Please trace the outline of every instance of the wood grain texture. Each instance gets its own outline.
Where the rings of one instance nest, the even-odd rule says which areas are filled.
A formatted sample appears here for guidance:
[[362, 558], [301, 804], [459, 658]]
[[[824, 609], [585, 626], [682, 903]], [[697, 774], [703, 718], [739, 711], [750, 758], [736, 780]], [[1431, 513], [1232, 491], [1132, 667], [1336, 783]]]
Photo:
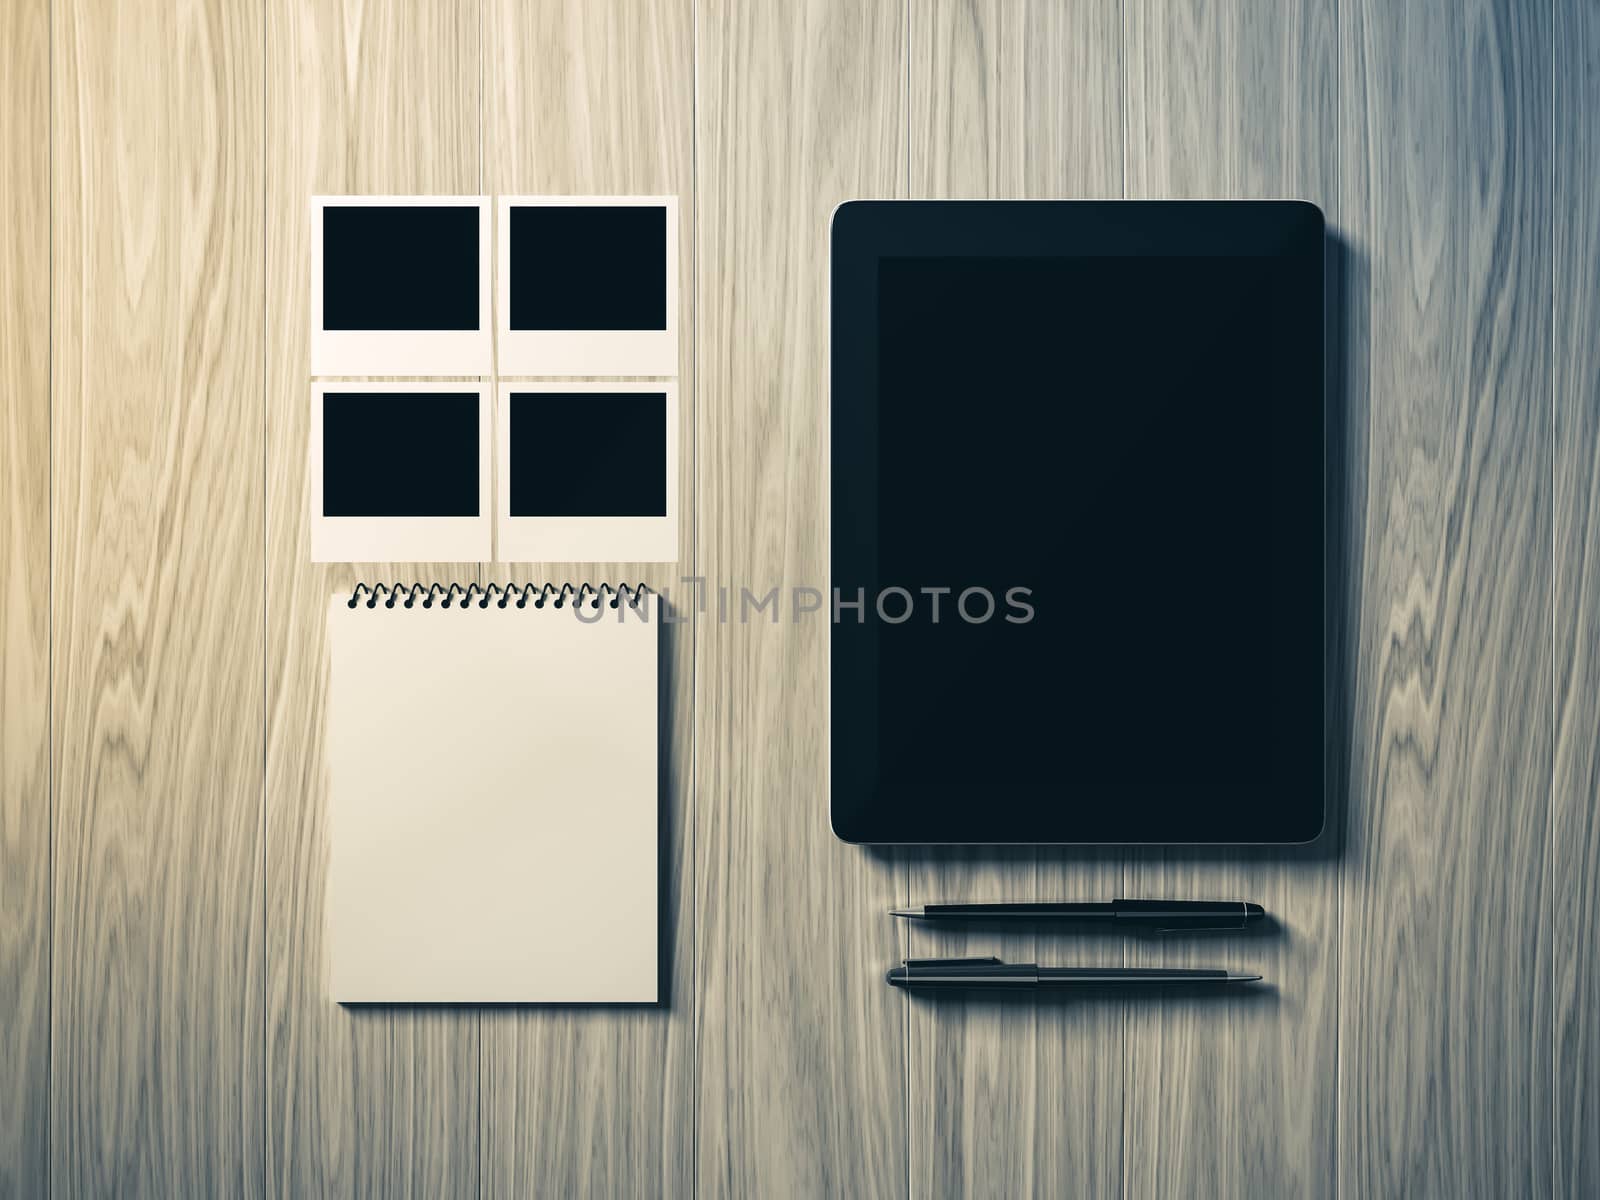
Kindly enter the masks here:
[[[1123, 1011], [1116, 997], [1069, 1003], [1050, 997], [992, 998], [906, 995], [909, 1035], [910, 1193], [915, 1196], [1113, 1195], [1122, 1189]], [[1108, 1], [1069, 6], [1038, 2], [942, 0], [912, 7], [909, 24], [909, 194], [933, 197], [1094, 197], [1122, 194], [1121, 4]], [[908, 848], [897, 853], [906, 870], [909, 903], [955, 898], [1109, 898], [1119, 891], [1122, 857], [1114, 850]], [[1114, 938], [1072, 938], [1043, 928], [1021, 932], [945, 928], [913, 922], [905, 930], [911, 955], [930, 957], [996, 953], [1010, 960], [1122, 964], [1124, 947]]]
[[[1288, 0], [797, 0], [789, 5], [722, 0], [190, 0], [152, 5], [14, 0], [0, 6], [0, 703], [0, 1196], [1022, 1195], [1593, 1195], [1600, 1189], [1600, 622], [1600, 361], [1593, 345], [1600, 289], [1600, 19], [1591, 0]], [[834, 204], [853, 195], [1118, 195], [1302, 195], [1322, 203], [1334, 232], [1329, 398], [1336, 401], [1330, 767], [1340, 783], [1331, 841], [1303, 852], [876, 852], [836, 842], [826, 823], [826, 624], [739, 622], [739, 590], [827, 584], [827, 224]], [[658, 1009], [341, 1008], [326, 999], [325, 601], [357, 572], [307, 562], [309, 195], [385, 192], [675, 192], [682, 221], [681, 564], [386, 565], [361, 578], [707, 578], [709, 610], [668, 633], [663, 698], [665, 1005]], [[884, 909], [946, 895], [1245, 894], [1268, 905], [1285, 929], [1262, 938], [1127, 944], [1125, 961], [1253, 965], [1274, 985], [1259, 999], [995, 1003], [907, 1000], [880, 980], [907, 949], [1122, 962], [1124, 944], [1050, 934], [898, 930]]]
[[[1128, 859], [1127, 895], [1246, 898], [1263, 904], [1275, 920], [1267, 934], [1229, 938], [1147, 939], [1129, 943], [1130, 964], [1171, 966], [1219, 965], [1262, 973], [1265, 987], [1184, 1002], [1142, 997], [1129, 1002], [1125, 1123], [1128, 1196], [1332, 1195], [1335, 1146], [1332, 1091], [1305, 1083], [1336, 1076], [1337, 833], [1307, 850], [1204, 849], [1140, 850]], [[1334, 5], [1326, 0], [1304, 0], [1267, 6], [1187, 2], [1129, 4], [1126, 11], [1127, 194], [1134, 198], [1304, 198], [1321, 205], [1333, 227], [1339, 224]]]
[[1340, 8], [1341, 96], [1351, 110], [1343, 158], [1367, 160], [1366, 209], [1349, 217], [1370, 255], [1372, 415], [1362, 617], [1357, 656], [1370, 707], [1358, 711], [1342, 895], [1339, 1011], [1338, 1180], [1340, 1195], [1545, 1195], [1551, 1187], [1548, 839], [1552, 731], [1549, 615], [1551, 599], [1550, 260], [1551, 30], [1548, 7], [1501, 0], [1395, 5], [1362, 1]]
[[1600, 351], [1594, 336], [1600, 321], [1600, 198], [1595, 191], [1600, 159], [1600, 9], [1587, 0], [1559, 0], [1554, 6], [1554, 134], [1552, 251], [1554, 312], [1552, 416], [1553, 474], [1553, 606], [1554, 751], [1551, 821], [1551, 890], [1553, 1058], [1554, 1193], [1569, 1200], [1600, 1194], [1600, 750], [1600, 432]]
[[50, 265], [49, 261], [50, 19], [48, 0], [22, 0], [0, 8], [0, 209], [6, 216], [0, 231], [0, 537], [0, 805], [0, 1014], [0, 1200], [39, 1195], [47, 1184], [49, 1115], [50, 849], [49, 723], [50, 549]]
[[[893, 860], [837, 841], [829, 830], [826, 805], [826, 620], [738, 620], [739, 588], [827, 587], [827, 446], [826, 265], [830, 214], [845, 198], [902, 195], [905, 185], [905, 10], [901, 3], [807, 0], [782, 5], [699, 0], [696, 13], [699, 88], [696, 113], [698, 448], [698, 566], [714, 592], [696, 641], [697, 1189], [700, 1195], [894, 1195], [907, 1189], [904, 1002], [882, 980], [901, 945], [888, 910], [897, 893]], [[733, 616], [719, 622], [715, 588], [732, 588]]]
[[480, 191], [480, 6], [441, 0], [280, 0], [266, 12], [267, 331], [266, 750], [269, 1190], [275, 1195], [469, 1197], [478, 1195], [479, 1014], [471, 1008], [341, 1007], [328, 998], [324, 929], [328, 857], [327, 778], [323, 744], [326, 708], [326, 605], [329, 596], [360, 579], [474, 581], [481, 575], [473, 565], [320, 566], [310, 563], [308, 480], [310, 196], [337, 193], [476, 193]]
[[[662, 1004], [649, 1007], [530, 1007], [486, 1011], [483, 1018], [481, 1132], [484, 1195], [680, 1196], [693, 1191], [693, 797], [692, 780], [694, 623], [686, 620], [663, 629], [661, 684]], [[643, 581], [683, 602], [679, 576], [692, 573], [694, 496], [694, 347], [693, 12], [690, 0], [640, 4], [627, 0], [489, 0], [485, 17], [485, 188], [493, 194], [663, 194], [679, 196], [680, 319], [679, 436], [679, 564], [527, 564], [490, 567], [491, 578], [543, 581]]]
[[1098, 198], [1122, 195], [1122, 39], [1120, 3], [1108, 0], [1065, 6], [1044, 0], [937, 0], [912, 7], [909, 24], [909, 169], [912, 196], [963, 198]]
[[262, 700], [262, 134], [260, 4], [226, 0], [134, 9], [63, 0], [54, 3], [52, 320], [54, 925], [50, 1179], [61, 1196], [259, 1195], [263, 1185]]

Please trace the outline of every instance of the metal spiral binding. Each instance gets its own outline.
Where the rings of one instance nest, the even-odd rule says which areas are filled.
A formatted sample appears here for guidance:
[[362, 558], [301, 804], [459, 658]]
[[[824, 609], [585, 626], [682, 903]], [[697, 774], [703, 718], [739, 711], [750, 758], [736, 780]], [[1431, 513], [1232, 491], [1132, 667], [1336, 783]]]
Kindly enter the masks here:
[[572, 584], [506, 584], [490, 583], [485, 589], [475, 582], [465, 585], [379, 583], [356, 583], [347, 605], [352, 610], [364, 604], [369, 609], [376, 608], [381, 601], [385, 608], [394, 608], [398, 599], [404, 609], [416, 606], [466, 609], [474, 606], [484, 610], [492, 603], [503, 609], [514, 599], [516, 608], [534, 608], [576, 606], [587, 602], [591, 608], [607, 607], [615, 609], [624, 602], [635, 609], [652, 591], [645, 584], [614, 586], [606, 582], [596, 586], [586, 582], [574, 588]]

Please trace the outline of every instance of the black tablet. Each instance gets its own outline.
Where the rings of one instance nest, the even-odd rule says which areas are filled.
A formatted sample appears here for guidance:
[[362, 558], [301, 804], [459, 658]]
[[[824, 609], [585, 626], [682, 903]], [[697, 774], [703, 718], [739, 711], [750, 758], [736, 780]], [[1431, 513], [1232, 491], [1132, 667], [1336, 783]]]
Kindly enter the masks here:
[[833, 831], [846, 841], [941, 843], [1297, 843], [1317, 837], [1324, 815], [1324, 577], [1323, 216], [1305, 202], [861, 201], [841, 205], [832, 222], [830, 804]]

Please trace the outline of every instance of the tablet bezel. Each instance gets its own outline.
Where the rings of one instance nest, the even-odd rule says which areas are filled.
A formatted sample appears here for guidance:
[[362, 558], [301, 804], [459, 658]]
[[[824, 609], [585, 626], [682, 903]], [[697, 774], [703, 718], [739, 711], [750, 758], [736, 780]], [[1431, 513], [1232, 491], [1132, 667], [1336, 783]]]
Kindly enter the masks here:
[[[1302, 260], [1325, 300], [1318, 319], [1320, 421], [1326, 429], [1325, 228], [1321, 209], [1307, 201], [854, 200], [836, 207], [831, 222], [829, 442], [831, 447], [829, 592], [836, 578], [867, 575], [850, 564], [876, 556], [874, 547], [859, 539], [838, 537], [835, 512], [866, 514], [851, 527], [876, 532], [875, 497], [878, 342], [877, 264], [887, 257], [1280, 256]], [[989, 837], [984, 830], [984, 806], [976, 803], [964, 812], [959, 828], [930, 828], [922, 810], [878, 796], [866, 770], [853, 770], [854, 779], [841, 779], [832, 723], [845, 696], [845, 719], [871, 721], [875, 684], [863, 661], [836, 662], [830, 625], [828, 687], [828, 785], [830, 820], [834, 834], [846, 842], [882, 844], [1107, 844], [1130, 845], [1219, 844], [1304, 844], [1322, 835], [1327, 811], [1328, 771], [1315, 802], [1283, 806], [1271, 827], [1254, 818], [1250, 830], [1219, 826], [1217, 838], [1173, 840], [1141, 836], [1137, 813], [1130, 816], [1124, 836], [1074, 836], [1072, 810], [1064, 808], [1062, 821], [1041, 820], [1038, 838]], [[1323, 571], [1322, 721], [1327, 738], [1327, 579]], [[1323, 437], [1323, 525], [1315, 532], [1320, 542], [1326, 537], [1327, 437]]]

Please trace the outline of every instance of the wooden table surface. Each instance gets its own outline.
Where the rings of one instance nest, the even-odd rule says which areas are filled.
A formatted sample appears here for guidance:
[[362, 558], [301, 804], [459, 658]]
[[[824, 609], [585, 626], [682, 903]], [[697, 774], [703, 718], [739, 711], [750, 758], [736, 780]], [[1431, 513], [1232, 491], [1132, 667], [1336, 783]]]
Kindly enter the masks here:
[[[9, 0], [0, 7], [0, 637], [0, 1196], [1593, 1196], [1600, 1193], [1600, 421], [1600, 10], [1590, 0]], [[1331, 833], [1310, 849], [869, 851], [831, 838], [824, 797], [824, 625], [698, 622], [676, 628], [667, 653], [668, 1004], [631, 1008], [339, 1008], [325, 997], [325, 598], [358, 574], [308, 562], [308, 196], [339, 193], [674, 193], [682, 198], [682, 564], [390, 566], [360, 578], [705, 580], [756, 589], [818, 582], [826, 564], [826, 229], [835, 203], [858, 196], [1305, 197], [1322, 205], [1334, 232], [1331, 393], [1345, 432], [1330, 445], [1336, 499]], [[1117, 894], [1248, 896], [1278, 918], [1269, 935], [1203, 942], [938, 934], [892, 923], [891, 904], [960, 895]], [[963, 950], [1111, 962], [1219, 962], [1263, 972], [1270, 988], [1215, 998], [925, 1001], [887, 988], [882, 969], [901, 955]]]

